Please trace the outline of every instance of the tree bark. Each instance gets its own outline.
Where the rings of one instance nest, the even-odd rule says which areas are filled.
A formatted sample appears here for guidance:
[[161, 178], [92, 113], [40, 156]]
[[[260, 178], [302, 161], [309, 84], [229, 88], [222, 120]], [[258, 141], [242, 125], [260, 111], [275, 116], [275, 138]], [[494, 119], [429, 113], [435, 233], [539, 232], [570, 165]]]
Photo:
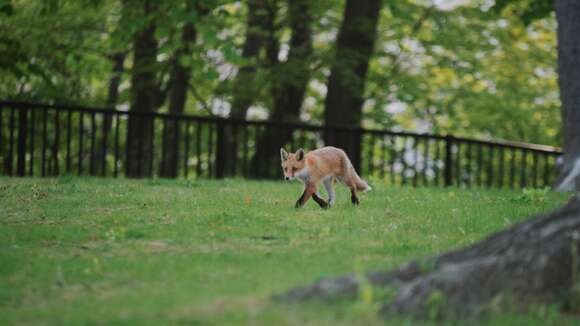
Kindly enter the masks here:
[[[290, 24], [292, 32], [288, 57], [286, 62], [272, 65], [272, 78], [273, 82], [272, 93], [274, 101], [274, 106], [269, 121], [299, 122], [301, 109], [310, 77], [310, 60], [312, 53], [312, 38], [310, 4], [309, 0], [288, 0]], [[290, 129], [268, 128], [258, 140], [257, 150], [250, 165], [253, 169], [251, 172], [254, 177], [271, 177], [271, 167], [277, 167], [279, 158], [279, 149], [291, 140], [292, 134]], [[272, 55], [269, 61], [275, 60]], [[276, 168], [275, 171], [280, 171]]]
[[121, 81], [121, 76], [124, 70], [124, 63], [128, 52], [118, 52], [111, 55], [110, 59], [113, 65], [112, 74], [111, 78], [109, 81], [108, 91], [106, 103], [106, 108], [115, 108], [118, 102], [119, 92], [119, 88]]
[[[114, 109], [118, 103], [119, 89], [124, 69], [124, 63], [128, 52], [117, 52], [109, 56], [109, 58], [112, 64], [111, 78], [109, 80], [107, 97], [105, 105], [108, 108]], [[102, 134], [101, 138], [97, 143], [96, 155], [92, 159], [94, 160], [93, 164], [94, 168], [93, 174], [101, 176], [105, 175], [105, 166], [103, 166], [101, 159], [106, 154], [108, 139], [105, 135], [109, 135], [112, 126], [113, 116], [111, 115], [104, 115], [102, 123]]]
[[[275, 28], [274, 23], [277, 0], [248, 0], [248, 14], [245, 40], [242, 51], [242, 58], [250, 62], [241, 67], [233, 83], [233, 96], [232, 105], [229, 117], [233, 119], [245, 119], [248, 109], [255, 100], [259, 92], [256, 82], [256, 73], [260, 60], [260, 51], [269, 44], [269, 36], [273, 34]], [[233, 124], [226, 124], [218, 129], [218, 138], [217, 142], [220, 146], [217, 152], [218, 167], [216, 173], [217, 177], [231, 176], [235, 174], [235, 163], [239, 145], [237, 140], [240, 138], [240, 128], [236, 128]], [[271, 54], [267, 51], [266, 62]]]
[[259, 58], [259, 54], [265, 43], [268, 30], [268, 13], [271, 0], [248, 0], [248, 14], [245, 40], [242, 51], [242, 58], [250, 62], [241, 67], [233, 83], [233, 97], [230, 117], [236, 119], [245, 119], [248, 108], [254, 101], [258, 90], [255, 81], [255, 76]]
[[[372, 55], [377, 32], [377, 28], [382, 0], [347, 0], [342, 23], [338, 36], [335, 58], [327, 85], [327, 95], [325, 101], [324, 121], [327, 126], [359, 127], [362, 120], [362, 107], [364, 103], [364, 93], [369, 61]], [[325, 134], [325, 144], [342, 148], [346, 151], [356, 169], [360, 171], [360, 161], [361, 139], [360, 135], [353, 135], [349, 133], [329, 132]]]
[[[169, 113], [179, 115], [183, 113], [187, 97], [188, 86], [190, 77], [190, 67], [183, 65], [180, 60], [184, 57], [192, 55], [192, 49], [191, 45], [195, 43], [197, 32], [193, 23], [189, 22], [184, 25], [181, 35], [181, 48], [177, 50], [172, 61], [172, 68], [169, 95]], [[181, 135], [180, 127], [177, 121], [172, 119], [166, 119], [164, 123], [163, 135], [162, 156], [159, 176], [167, 178], [176, 178], [178, 173], [179, 151]]]
[[[133, 68], [131, 80], [131, 112], [148, 113], [153, 113], [157, 109], [159, 91], [155, 76], [156, 69], [157, 43], [155, 36], [156, 25], [150, 15], [156, 10], [156, 1], [150, 0], [144, 0], [142, 4], [143, 14], [148, 21], [142, 30], [137, 33], [134, 40], [133, 59]], [[153, 118], [145, 116], [129, 116], [126, 144], [126, 151], [127, 155], [125, 171], [127, 177], [138, 178], [152, 176], [152, 166], [153, 154], [151, 148], [153, 140]]]
[[[366, 274], [366, 281], [377, 287], [390, 287], [396, 291], [394, 299], [385, 303], [380, 312], [385, 316], [401, 315], [422, 318], [451, 318], [475, 316], [488, 310], [512, 304], [513, 308], [525, 308], [531, 304], [565, 304], [575, 294], [573, 288], [578, 282], [580, 227], [580, 199], [574, 198], [564, 207], [552, 213], [533, 217], [508, 229], [494, 234], [480, 242], [462, 249], [447, 252], [437, 256], [413, 261], [402, 267], [391, 271], [379, 271]], [[356, 296], [361, 285], [361, 276], [349, 275], [342, 277], [321, 280], [310, 286], [293, 289], [274, 298], [285, 301], [301, 301], [313, 299], [332, 299]]]
[[558, 68], [560, 92], [562, 104], [561, 113], [564, 130], [564, 151], [562, 164], [560, 168], [560, 176], [556, 183], [556, 190], [580, 190], [580, 37], [580, 2], [573, 0], [555, 0], [556, 17], [558, 22]]

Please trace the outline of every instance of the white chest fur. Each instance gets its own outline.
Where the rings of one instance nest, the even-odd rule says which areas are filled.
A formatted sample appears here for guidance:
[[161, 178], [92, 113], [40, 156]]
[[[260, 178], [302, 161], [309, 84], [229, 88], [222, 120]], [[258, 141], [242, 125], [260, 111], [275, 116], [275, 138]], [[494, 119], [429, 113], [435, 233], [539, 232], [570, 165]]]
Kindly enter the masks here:
[[304, 168], [304, 169], [296, 173], [295, 176], [298, 179], [302, 182], [304, 183], [308, 183], [310, 179], [310, 174], [307, 168]]

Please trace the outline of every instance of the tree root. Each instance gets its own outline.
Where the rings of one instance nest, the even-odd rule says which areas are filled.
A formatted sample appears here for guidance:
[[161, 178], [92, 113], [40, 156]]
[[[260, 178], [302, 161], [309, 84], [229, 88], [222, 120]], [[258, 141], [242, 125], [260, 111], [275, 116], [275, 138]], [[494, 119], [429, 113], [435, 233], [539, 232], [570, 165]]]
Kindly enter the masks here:
[[[580, 226], [580, 199], [575, 198], [562, 208], [552, 213], [536, 216], [497, 233], [473, 245], [439, 255], [411, 262], [396, 270], [371, 272], [366, 274], [367, 282], [377, 287], [392, 287], [396, 292], [394, 299], [384, 304], [381, 310], [383, 316], [401, 315], [422, 318], [433, 318], [433, 308], [437, 309], [437, 317], [449, 317], [460, 318], [478, 315], [493, 306], [502, 305], [502, 298], [508, 298], [521, 309], [533, 304], [562, 304], [569, 298], [574, 284], [580, 279], [576, 272], [580, 266], [579, 254]], [[298, 302], [314, 299], [330, 300], [357, 296], [362, 279], [353, 273], [342, 277], [323, 279], [309, 286], [292, 289], [274, 297], [275, 301]]]

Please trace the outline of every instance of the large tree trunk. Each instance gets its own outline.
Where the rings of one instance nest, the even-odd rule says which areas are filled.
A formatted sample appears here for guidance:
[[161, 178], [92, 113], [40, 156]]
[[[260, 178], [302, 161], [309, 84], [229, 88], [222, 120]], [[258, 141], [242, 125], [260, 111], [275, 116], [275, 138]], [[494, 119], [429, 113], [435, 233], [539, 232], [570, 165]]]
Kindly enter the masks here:
[[[150, 15], [156, 10], [155, 0], [144, 0], [142, 5], [143, 15], [148, 21], [141, 31], [136, 34], [134, 42], [133, 67], [131, 82], [131, 112], [148, 113], [153, 113], [157, 109], [159, 92], [155, 77], [157, 50], [157, 42], [155, 38], [156, 26]], [[151, 148], [154, 134], [153, 125], [153, 118], [145, 116], [131, 116], [128, 122], [128, 127], [126, 143], [126, 151], [127, 155], [125, 171], [127, 177], [152, 177], [153, 154]]]
[[[499, 306], [509, 308], [525, 308], [531, 304], [566, 304], [575, 293], [573, 288], [578, 284], [578, 269], [580, 265], [580, 199], [575, 198], [564, 207], [552, 213], [537, 216], [503, 231], [494, 234], [480, 242], [463, 249], [447, 252], [437, 256], [414, 261], [398, 269], [367, 273], [366, 282], [378, 287], [389, 287], [396, 291], [395, 298], [384, 304], [381, 311], [385, 316], [400, 315], [423, 318], [464, 317], [476, 315]], [[297, 288], [275, 298], [282, 300], [299, 301], [314, 299], [333, 299], [357, 296], [362, 278], [353, 274], [338, 278], [324, 279], [308, 287]]]
[[[290, 24], [292, 32], [289, 53], [287, 61], [273, 66], [272, 71], [273, 85], [272, 92], [274, 100], [274, 107], [269, 119], [271, 121], [298, 122], [300, 113], [310, 76], [310, 58], [312, 54], [312, 39], [310, 5], [309, 0], [288, 0]], [[251, 174], [255, 177], [271, 177], [269, 167], [278, 167], [279, 149], [291, 140], [292, 130], [288, 129], [271, 128], [265, 130], [264, 134], [259, 138], [256, 152], [250, 165], [254, 168]], [[270, 61], [275, 60], [272, 55]]]
[[560, 91], [562, 104], [561, 113], [563, 125], [564, 143], [564, 152], [559, 179], [556, 183], [556, 190], [580, 190], [580, 37], [580, 2], [576, 0], [555, 0], [555, 7], [558, 24], [558, 68]]
[[[183, 57], [192, 55], [192, 49], [191, 45], [195, 42], [197, 33], [193, 23], [189, 22], [184, 25], [181, 37], [182, 47], [175, 52], [173, 60], [169, 94], [169, 113], [179, 115], [183, 113], [187, 97], [187, 93], [190, 76], [190, 67], [182, 65], [180, 59]], [[163, 137], [162, 156], [159, 176], [167, 178], [177, 178], [179, 156], [179, 149], [181, 137], [180, 127], [177, 120], [169, 119], [164, 122]]]
[[[233, 94], [232, 105], [229, 117], [233, 119], [245, 119], [249, 108], [255, 100], [259, 92], [256, 80], [256, 74], [260, 59], [260, 52], [267, 43], [267, 38], [273, 25], [273, 12], [275, 12], [276, 0], [248, 0], [248, 13], [245, 40], [242, 51], [242, 57], [249, 62], [241, 67], [233, 83]], [[227, 124], [218, 127], [218, 138], [217, 142], [219, 146], [217, 153], [217, 161], [219, 165], [216, 172], [217, 177], [231, 176], [235, 174], [236, 162], [241, 128], [237, 128], [234, 124]]]
[[[362, 108], [364, 101], [364, 92], [369, 62], [373, 52], [382, 0], [347, 0], [342, 23], [338, 37], [335, 58], [327, 86], [328, 91], [325, 102], [324, 121], [327, 126], [359, 127], [362, 119]], [[360, 164], [361, 136], [349, 133], [329, 132], [324, 135], [326, 144], [343, 148], [349, 156], [354, 166], [358, 171]]]

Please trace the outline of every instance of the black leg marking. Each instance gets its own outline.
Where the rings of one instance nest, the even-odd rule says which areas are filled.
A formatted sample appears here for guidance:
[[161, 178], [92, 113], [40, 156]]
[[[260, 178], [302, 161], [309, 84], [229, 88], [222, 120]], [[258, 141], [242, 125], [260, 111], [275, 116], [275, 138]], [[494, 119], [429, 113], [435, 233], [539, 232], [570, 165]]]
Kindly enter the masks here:
[[312, 196], [314, 200], [318, 203], [321, 208], [325, 209], [329, 207], [328, 203], [323, 199], [319, 197], [315, 192]]
[[358, 198], [357, 197], [355, 192], [351, 190], [351, 200], [352, 204], [356, 206], [360, 203]]
[[295, 208], [300, 208], [304, 205], [303, 201], [305, 194], [305, 192], [304, 192], [297, 201], [295, 205]]

